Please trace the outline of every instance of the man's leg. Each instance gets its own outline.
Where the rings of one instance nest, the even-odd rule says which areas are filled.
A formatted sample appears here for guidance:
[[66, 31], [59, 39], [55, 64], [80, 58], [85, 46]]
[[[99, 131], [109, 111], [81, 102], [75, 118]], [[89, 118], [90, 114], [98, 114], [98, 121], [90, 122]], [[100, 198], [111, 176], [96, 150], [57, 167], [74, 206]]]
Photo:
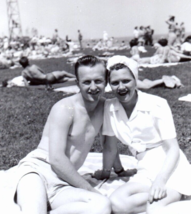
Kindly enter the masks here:
[[54, 71], [52, 72], [47, 74], [47, 81], [50, 83], [61, 83], [69, 81], [75, 81], [76, 79], [75, 75], [67, 72], [65, 71]]
[[113, 213], [127, 214], [140, 213], [145, 211], [146, 209], [146, 205], [148, 198], [149, 186], [134, 182], [133, 182], [120, 186], [110, 197], [110, 201], [111, 199]]
[[20, 206], [21, 212], [21, 213], [26, 214], [47, 214], [47, 196], [43, 181], [42, 180], [38, 174], [34, 173], [30, 173], [21, 178], [21, 179], [18, 185], [17, 190], [16, 199], [16, 203]]
[[82, 189], [70, 187], [59, 193], [51, 204], [51, 209], [53, 210], [49, 213], [52, 214], [77, 214], [75, 213], [82, 214], [110, 214], [111, 212], [111, 207], [109, 199], [104, 196], [103, 195], [91, 192]]

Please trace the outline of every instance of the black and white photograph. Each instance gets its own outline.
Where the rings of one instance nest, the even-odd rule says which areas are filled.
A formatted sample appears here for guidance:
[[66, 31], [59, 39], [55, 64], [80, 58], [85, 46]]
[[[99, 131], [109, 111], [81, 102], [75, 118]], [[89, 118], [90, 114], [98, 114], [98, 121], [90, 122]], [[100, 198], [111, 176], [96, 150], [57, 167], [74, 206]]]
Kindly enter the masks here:
[[0, 193], [0, 213], [7, 214], [191, 214], [191, 23], [191, 0], [68, 0], [0, 0]]

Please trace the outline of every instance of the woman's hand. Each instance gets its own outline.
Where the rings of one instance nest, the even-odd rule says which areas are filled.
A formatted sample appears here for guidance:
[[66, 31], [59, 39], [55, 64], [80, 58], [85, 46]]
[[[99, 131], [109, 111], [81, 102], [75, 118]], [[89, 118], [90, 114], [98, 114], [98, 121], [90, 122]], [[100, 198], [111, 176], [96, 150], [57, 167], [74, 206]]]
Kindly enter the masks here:
[[162, 198], [166, 197], [166, 191], [165, 184], [166, 184], [164, 180], [159, 178], [157, 178], [152, 185], [149, 193], [149, 202], [152, 203], [153, 203], [153, 201], [161, 200]]

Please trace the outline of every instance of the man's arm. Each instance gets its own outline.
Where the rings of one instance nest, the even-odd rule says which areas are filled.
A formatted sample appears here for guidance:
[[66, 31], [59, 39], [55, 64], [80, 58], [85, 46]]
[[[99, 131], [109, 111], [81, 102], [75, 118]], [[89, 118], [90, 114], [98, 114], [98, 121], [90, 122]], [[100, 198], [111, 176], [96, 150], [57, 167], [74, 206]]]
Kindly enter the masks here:
[[65, 76], [65, 77], [76, 78], [76, 76], [75, 75], [70, 73], [66, 71], [62, 71]]
[[111, 136], [105, 136], [103, 144], [103, 169], [101, 170], [96, 171], [93, 176], [94, 177], [97, 179], [102, 179], [102, 180], [110, 177], [110, 173], [112, 168], [114, 165], [115, 160], [118, 153], [117, 142], [117, 138], [115, 136], [109, 137]]
[[54, 172], [58, 175], [58, 177], [67, 182], [73, 186], [79, 188], [95, 192], [98, 192], [83, 178], [82, 178], [66, 155], [67, 140], [69, 129], [73, 122], [73, 110], [71, 106], [70, 108], [70, 105], [65, 102], [66, 103], [59, 103], [55, 105], [51, 111], [50, 115], [49, 142], [50, 159], [50, 163]]
[[158, 174], [155, 180], [152, 185], [150, 192], [149, 198], [149, 202], [152, 203], [154, 199], [155, 200], [161, 199], [165, 197], [166, 195], [166, 193], [165, 186], [173, 171], [175, 167], [176, 167], [179, 160], [179, 146], [177, 141], [175, 137], [174, 139], [165, 140], [163, 143], [163, 149], [165, 150], [166, 154], [166, 158], [164, 162], [163, 166], [161, 170]]
[[[103, 145], [103, 170], [111, 170], [114, 165], [115, 162], [118, 154], [117, 142], [117, 138], [115, 136], [109, 137], [111, 136], [106, 136], [105, 139], [105, 141]], [[115, 165], [116, 167], [120, 168], [121, 163], [119, 162], [121, 161], [117, 161]]]
[[173, 23], [169, 20], [164, 21], [169, 25], [171, 25]]

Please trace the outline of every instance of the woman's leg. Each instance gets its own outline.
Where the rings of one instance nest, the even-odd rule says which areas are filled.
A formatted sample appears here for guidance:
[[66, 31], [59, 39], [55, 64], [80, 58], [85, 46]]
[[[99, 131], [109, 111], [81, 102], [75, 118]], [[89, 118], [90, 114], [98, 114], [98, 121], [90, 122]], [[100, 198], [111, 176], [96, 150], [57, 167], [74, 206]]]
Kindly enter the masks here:
[[150, 61], [151, 57], [143, 57], [139, 59], [138, 62], [140, 64], [150, 64]]
[[21, 178], [21, 179], [18, 185], [16, 195], [16, 203], [20, 206], [21, 212], [21, 213], [26, 214], [47, 214], [47, 196], [43, 181], [42, 180], [38, 174], [34, 173], [30, 173]]
[[51, 204], [51, 209], [53, 210], [49, 213], [52, 214], [77, 214], [75, 213], [82, 214], [110, 214], [111, 212], [111, 205], [109, 199], [102, 195], [98, 193], [94, 193], [89, 191], [77, 188], [71, 187], [69, 187], [59, 193]]
[[148, 198], [149, 186], [142, 184], [134, 182], [135, 183], [131, 182], [121, 186], [110, 196], [110, 201], [111, 199], [113, 213], [127, 214], [140, 213], [145, 211]]
[[137, 82], [137, 87], [140, 89], [149, 89], [162, 84], [164, 83], [164, 80], [163, 79], [159, 79], [155, 80], [144, 79], [143, 81], [139, 80]]
[[176, 38], [176, 34], [172, 32], [170, 32], [168, 38], [168, 46], [173, 46], [174, 42], [175, 44]]

